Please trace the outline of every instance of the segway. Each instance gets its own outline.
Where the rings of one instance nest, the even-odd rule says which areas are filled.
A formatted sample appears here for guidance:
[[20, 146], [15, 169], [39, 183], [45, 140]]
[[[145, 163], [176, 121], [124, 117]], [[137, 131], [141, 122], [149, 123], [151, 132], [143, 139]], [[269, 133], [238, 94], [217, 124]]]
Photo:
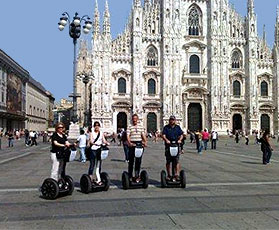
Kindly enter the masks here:
[[[173, 188], [177, 187], [186, 188], [186, 172], [183, 170], [180, 171], [179, 178], [175, 178], [175, 170], [173, 162], [172, 163], [172, 174], [171, 178], [167, 179], [167, 174], [165, 170], [162, 170], [161, 173], [161, 187], [164, 188]], [[177, 157], [177, 156], [179, 153], [179, 144], [175, 142], [172, 142], [169, 148], [170, 153], [171, 157]]]
[[[136, 178], [131, 178], [131, 180], [130, 181], [129, 175], [127, 171], [124, 171], [122, 174], [122, 186], [124, 190], [135, 188], [142, 188], [147, 189], [148, 187], [149, 179], [148, 174], [144, 169], [140, 174], [140, 181], [138, 182], [136, 182]], [[137, 158], [141, 157], [144, 151], [142, 144], [137, 144], [135, 148], [135, 157]]]
[[[51, 200], [54, 200], [59, 197], [65, 196], [72, 195], [72, 194], [74, 190], [74, 182], [71, 176], [65, 175], [57, 181], [51, 178], [49, 178], [45, 179], [40, 189], [43, 198]], [[63, 167], [66, 167], [66, 162], [69, 162], [71, 152], [75, 147], [73, 144], [69, 147], [65, 148], [62, 156], [64, 160], [65, 166]]]
[[[106, 172], [102, 172], [100, 175], [102, 184], [100, 185], [95, 182], [96, 181], [92, 182], [90, 176], [87, 174], [83, 174], [80, 180], [80, 184], [81, 192], [87, 194], [91, 192], [105, 191], [109, 191], [108, 190], [110, 186], [110, 180], [109, 176]], [[109, 150], [106, 146], [102, 146], [101, 155], [101, 160], [105, 160], [108, 156]]]
[[45, 199], [54, 200], [58, 197], [72, 195], [72, 194], [74, 190], [74, 182], [72, 178], [71, 177], [66, 175], [65, 177], [60, 179], [57, 181], [51, 178], [49, 178], [45, 179], [42, 185], [40, 190], [41, 190], [42, 195]]

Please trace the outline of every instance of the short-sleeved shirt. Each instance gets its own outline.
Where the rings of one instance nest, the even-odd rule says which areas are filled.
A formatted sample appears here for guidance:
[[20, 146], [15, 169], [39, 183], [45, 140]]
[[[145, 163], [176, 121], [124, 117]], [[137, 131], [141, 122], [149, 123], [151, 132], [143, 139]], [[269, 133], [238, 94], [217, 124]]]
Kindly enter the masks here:
[[77, 140], [79, 143], [79, 147], [82, 148], [86, 147], [87, 136], [84, 134], [83, 134], [79, 136]]
[[65, 144], [67, 140], [67, 138], [65, 134], [61, 134], [63, 135], [61, 136], [57, 134], [59, 133], [55, 132], [52, 137], [51, 139], [52, 141], [52, 148], [51, 152], [56, 153], [60, 151], [63, 151], [64, 149], [64, 147], [60, 147], [55, 145], [54, 142], [55, 141], [56, 141], [60, 144], [66, 145]]
[[183, 132], [180, 126], [179, 125], [175, 125], [173, 128], [171, 125], [167, 125], [163, 128], [163, 132], [162, 134], [166, 136], [166, 138], [170, 141], [178, 141], [180, 136], [183, 135]]
[[144, 127], [138, 124], [139, 125], [134, 126], [133, 124], [133, 126], [129, 126], [127, 130], [127, 135], [130, 135], [130, 141], [133, 142], [137, 142], [142, 141], [142, 135], [145, 135], [145, 131]]

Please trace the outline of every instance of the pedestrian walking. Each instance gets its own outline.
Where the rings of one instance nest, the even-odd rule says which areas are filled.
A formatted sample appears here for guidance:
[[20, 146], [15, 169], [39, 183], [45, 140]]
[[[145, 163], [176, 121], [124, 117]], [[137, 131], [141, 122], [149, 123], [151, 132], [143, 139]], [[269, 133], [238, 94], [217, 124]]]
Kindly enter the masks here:
[[87, 142], [87, 136], [85, 135], [85, 131], [83, 130], [80, 131], [80, 135], [77, 139], [77, 143], [79, 143], [80, 159], [79, 158], [80, 162], [85, 163], [86, 163], [85, 148], [86, 150]]
[[217, 142], [218, 138], [218, 133], [217, 132], [213, 130], [211, 133], [211, 149], [216, 149]]
[[35, 131], [31, 131], [30, 134], [31, 142], [31, 146], [35, 145], [36, 147], [37, 145], [37, 133]]
[[8, 134], [8, 147], [13, 147], [14, 136], [12, 131], [11, 130]]
[[26, 128], [24, 132], [25, 140], [25, 145], [28, 146], [29, 146], [30, 142], [29, 144], [29, 132]]
[[261, 150], [263, 154], [262, 160], [264, 165], [269, 164], [270, 162], [270, 161], [272, 154], [273, 149], [270, 143], [270, 136], [269, 131], [265, 131], [262, 137], [262, 139], [261, 137], [259, 141], [261, 144]]
[[127, 133], [124, 129], [124, 132], [122, 134], [122, 141], [125, 157], [125, 162], [128, 163], [129, 161], [129, 145], [127, 137]]
[[203, 129], [205, 130], [201, 133], [202, 135], [202, 139], [204, 150], [207, 150], [208, 140], [209, 142], [209, 135], [210, 137], [208, 130], [207, 129]]
[[115, 132], [112, 133], [112, 137], [111, 144], [112, 142], [116, 143], [116, 136], [117, 136]]
[[196, 140], [197, 146], [198, 154], [202, 154], [203, 147], [202, 138], [202, 133], [198, 130], [195, 135], [196, 135]]
[[249, 137], [247, 133], [246, 133], [245, 137], [246, 143], [244, 144], [249, 145]]
[[239, 134], [239, 133], [240, 132], [236, 131], [235, 138], [236, 143], [239, 143], [239, 137], [240, 139]]

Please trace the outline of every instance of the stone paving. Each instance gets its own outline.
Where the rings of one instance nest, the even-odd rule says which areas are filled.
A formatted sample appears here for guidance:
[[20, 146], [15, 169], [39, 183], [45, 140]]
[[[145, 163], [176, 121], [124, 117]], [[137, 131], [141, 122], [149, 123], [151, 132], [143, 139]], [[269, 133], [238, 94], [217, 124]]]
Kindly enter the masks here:
[[[230, 138], [221, 138], [217, 146], [217, 150], [209, 150], [200, 155], [196, 153], [195, 146], [187, 141], [185, 154], [181, 156], [181, 163], [187, 174], [187, 189], [160, 189], [160, 172], [164, 167], [165, 162], [162, 142], [156, 143], [150, 142], [145, 152], [142, 167], [148, 171], [150, 179], [150, 185], [147, 190], [137, 189], [124, 191], [121, 187], [121, 175], [128, 165], [123, 161], [124, 155], [122, 148], [115, 145], [111, 146], [110, 156], [103, 164], [103, 170], [109, 173], [112, 183], [109, 192], [99, 192], [86, 195], [81, 193], [79, 189], [79, 177], [88, 170], [88, 163], [84, 164], [76, 161], [67, 165], [67, 172], [74, 178], [76, 187], [72, 196], [64, 197], [54, 201], [48, 201], [41, 198], [38, 189], [44, 179], [48, 177], [50, 173], [51, 162], [49, 158], [49, 145], [41, 143], [36, 147], [28, 148], [20, 145], [9, 153], [5, 150], [0, 150], [0, 229], [279, 229], [279, 158], [278, 153], [279, 145], [274, 141], [275, 151], [272, 156], [273, 162], [269, 165], [265, 166], [261, 164], [261, 157], [260, 146], [254, 144], [252, 140], [249, 146], [244, 145], [244, 139], [238, 145]], [[23, 153], [29, 153], [25, 156], [19, 158]]]

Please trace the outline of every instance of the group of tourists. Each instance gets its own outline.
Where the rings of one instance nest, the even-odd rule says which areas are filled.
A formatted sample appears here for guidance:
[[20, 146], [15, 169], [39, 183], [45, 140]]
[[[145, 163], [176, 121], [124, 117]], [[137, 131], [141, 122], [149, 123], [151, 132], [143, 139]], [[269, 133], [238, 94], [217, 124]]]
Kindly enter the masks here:
[[[80, 162], [85, 163], [87, 159], [89, 162], [88, 175], [90, 176], [91, 180], [100, 185], [102, 184], [101, 178], [100, 176], [102, 164], [101, 154], [102, 146], [108, 146], [111, 144], [107, 141], [105, 133], [101, 131], [101, 126], [98, 121], [94, 123], [92, 131], [89, 127], [86, 133], [83, 129], [74, 145], [79, 147], [80, 151]], [[121, 133], [121, 142], [123, 145], [125, 156], [125, 160], [128, 164], [128, 172], [130, 180], [134, 180], [137, 184], [141, 179], [139, 173], [140, 173], [142, 158], [143, 154], [139, 157], [135, 157], [135, 150], [137, 146], [142, 146], [143, 148], [147, 146], [147, 136], [144, 127], [139, 124], [139, 118], [137, 114], [132, 115], [132, 124], [125, 130]], [[180, 154], [183, 154], [183, 145], [185, 142], [187, 134], [183, 133], [182, 129], [176, 122], [175, 116], [171, 116], [169, 119], [169, 123], [163, 128], [161, 135], [165, 145], [166, 170], [168, 179], [171, 177], [171, 170], [170, 163], [174, 166], [175, 177], [179, 177], [180, 167], [179, 160]], [[64, 158], [59, 158], [60, 153], [71, 146], [65, 134], [65, 127], [63, 123], [59, 123], [56, 125], [55, 132], [51, 139], [52, 144], [51, 155], [52, 163], [51, 178], [57, 180], [65, 175], [65, 169], [67, 160]], [[208, 142], [211, 142], [211, 149], [216, 149], [216, 144], [218, 140], [218, 133], [214, 130], [210, 132], [205, 128], [203, 131], [189, 132], [191, 143], [195, 142], [198, 153], [201, 154], [203, 149], [208, 150]], [[261, 144], [261, 149], [263, 153], [263, 164], [269, 164], [273, 149], [270, 143], [270, 137], [269, 132], [265, 131], [261, 137], [257, 137], [257, 142]], [[171, 156], [170, 147], [173, 143], [178, 144], [180, 151], [175, 157]], [[93, 174], [95, 168], [96, 172], [96, 182], [93, 175]], [[32, 134], [28, 134], [30, 135], [32, 140]]]
[[[90, 163], [89, 165], [88, 174], [93, 182], [100, 184], [102, 183], [100, 176], [102, 163], [101, 156], [101, 149], [105, 144], [106, 146], [110, 145], [100, 127], [100, 122], [95, 122], [93, 126], [93, 130], [88, 130], [86, 134], [83, 129], [75, 144], [80, 150], [80, 161], [85, 163], [88, 159]], [[123, 143], [125, 155], [125, 159], [128, 164], [128, 170], [129, 178], [137, 183], [141, 181], [140, 173], [143, 154], [139, 157], [136, 156], [135, 150], [137, 146], [142, 146], [144, 149], [147, 145], [146, 133], [143, 126], [139, 124], [139, 118], [137, 114], [132, 115], [132, 123], [123, 134]], [[65, 175], [66, 162], [69, 161], [65, 158], [60, 158], [61, 153], [71, 146], [65, 134], [65, 127], [63, 123], [59, 123], [56, 125], [55, 132], [51, 139], [52, 143], [51, 154], [52, 163], [51, 176], [54, 180], [57, 180]], [[181, 145], [184, 137], [183, 132], [179, 125], [177, 125], [175, 116], [171, 116], [169, 120], [169, 124], [165, 126], [162, 133], [162, 137], [165, 143], [165, 151], [167, 175], [168, 179], [171, 177], [171, 170], [170, 163], [174, 164], [175, 172], [175, 178], [179, 179], [179, 173], [180, 169], [179, 158], [181, 152], [174, 157], [170, 155], [170, 145], [174, 142]], [[94, 181], [93, 173], [95, 168], [96, 172], [96, 181]], [[89, 149], [89, 154], [86, 154], [86, 149]]]

